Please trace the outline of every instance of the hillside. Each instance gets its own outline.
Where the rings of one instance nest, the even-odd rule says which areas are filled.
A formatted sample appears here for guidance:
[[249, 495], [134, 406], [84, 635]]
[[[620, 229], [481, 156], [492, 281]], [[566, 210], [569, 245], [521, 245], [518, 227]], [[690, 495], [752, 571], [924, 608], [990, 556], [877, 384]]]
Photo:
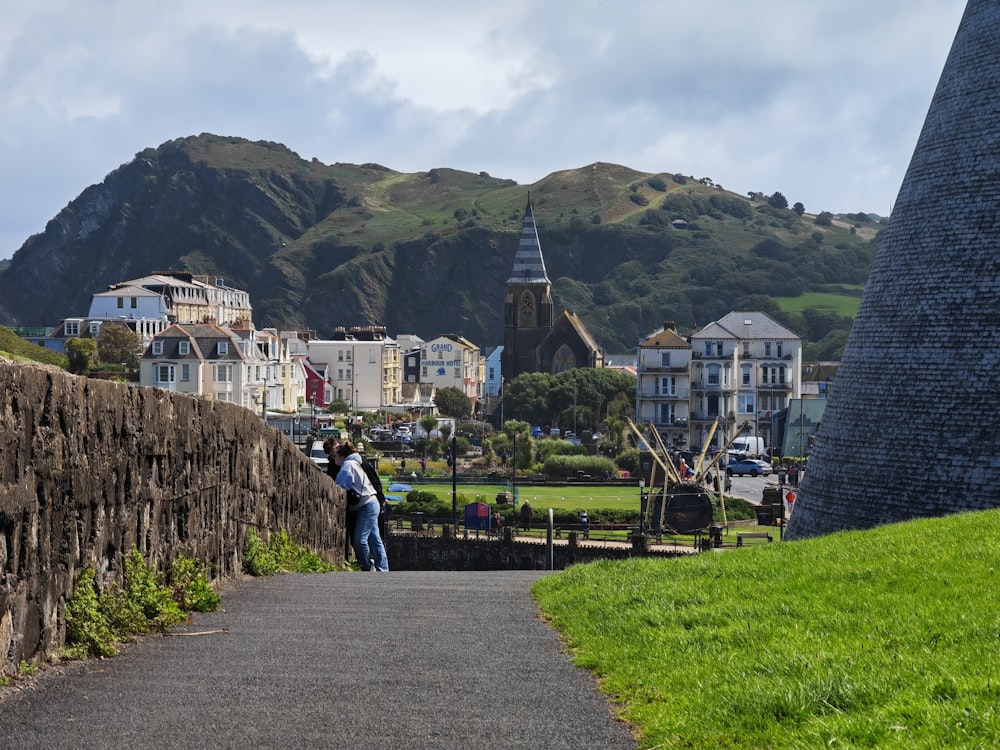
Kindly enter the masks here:
[[[180, 270], [214, 274], [251, 293], [257, 326], [309, 328], [326, 337], [339, 325], [385, 324], [392, 333], [413, 332], [425, 337], [455, 331], [484, 346], [502, 342], [504, 284], [512, 266], [522, 214], [530, 193], [546, 263], [558, 306], [577, 312], [608, 352], [632, 351], [639, 337], [671, 319], [684, 331], [742, 307], [766, 309], [813, 343], [850, 324], [832, 313], [784, 312], [770, 299], [825, 291], [858, 296], [874, 257], [877, 225], [860, 216], [816, 226], [813, 218], [726, 191], [708, 181], [672, 174], [654, 175], [603, 162], [552, 174], [528, 187], [490, 176], [445, 169], [406, 175], [378, 165], [325, 164], [304, 160], [283, 145], [203, 134], [147, 149], [85, 191], [24, 244], [0, 275], [0, 324], [50, 325], [67, 316], [86, 314], [92, 294], [115, 282], [157, 271]], [[686, 220], [686, 229], [670, 225], [674, 219]]]

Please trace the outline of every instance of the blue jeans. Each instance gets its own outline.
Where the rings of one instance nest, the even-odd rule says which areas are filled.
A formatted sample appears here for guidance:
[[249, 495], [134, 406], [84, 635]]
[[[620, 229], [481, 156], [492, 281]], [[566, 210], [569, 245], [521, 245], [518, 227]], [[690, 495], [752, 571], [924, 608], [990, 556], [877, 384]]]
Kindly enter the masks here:
[[372, 567], [372, 557], [374, 560], [374, 566], [377, 571], [388, 572], [389, 568], [385, 548], [378, 529], [379, 503], [375, 501], [362, 505], [357, 511], [357, 518], [354, 530], [353, 544], [358, 561], [363, 571], [370, 571]]

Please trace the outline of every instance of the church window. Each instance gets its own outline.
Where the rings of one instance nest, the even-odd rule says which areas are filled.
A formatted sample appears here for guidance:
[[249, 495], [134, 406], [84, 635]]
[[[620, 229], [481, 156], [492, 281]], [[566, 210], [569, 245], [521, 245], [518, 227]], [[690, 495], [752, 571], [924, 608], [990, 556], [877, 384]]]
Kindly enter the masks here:
[[535, 322], [535, 305], [533, 295], [526, 291], [521, 295], [519, 325], [533, 325]]
[[570, 370], [575, 368], [576, 364], [574, 355], [567, 345], [563, 344], [556, 352], [552, 363], [552, 373], [554, 374], [565, 371]]

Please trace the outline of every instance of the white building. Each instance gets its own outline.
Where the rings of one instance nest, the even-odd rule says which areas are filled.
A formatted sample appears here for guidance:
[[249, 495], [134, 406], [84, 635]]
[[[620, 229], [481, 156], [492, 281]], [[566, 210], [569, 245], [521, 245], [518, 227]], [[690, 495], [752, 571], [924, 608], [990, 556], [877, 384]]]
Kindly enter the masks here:
[[373, 326], [336, 329], [333, 339], [312, 339], [307, 342], [310, 361], [317, 367], [325, 370], [332, 393], [332, 400], [342, 399], [354, 412], [399, 409], [402, 401], [401, 388], [402, 379], [400, 353], [397, 343], [386, 335], [384, 327]]
[[719, 448], [738, 433], [763, 437], [767, 446], [772, 445], [771, 415], [787, 406], [789, 400], [801, 398], [802, 339], [764, 313], [735, 311], [691, 335], [690, 444], [701, 447], [713, 422], [718, 422], [721, 429], [717, 429], [711, 442]]
[[457, 388], [465, 394], [473, 405], [482, 398], [485, 373], [485, 364], [479, 348], [464, 338], [455, 334], [445, 334], [424, 343], [421, 347], [420, 376], [419, 380], [423, 383], [433, 383], [437, 390], [448, 387]]
[[691, 373], [692, 345], [677, 332], [673, 322], [668, 322], [639, 342], [636, 370], [637, 386], [636, 414], [638, 423], [642, 425], [652, 423], [663, 438], [666, 445], [681, 449], [689, 447], [691, 403]]

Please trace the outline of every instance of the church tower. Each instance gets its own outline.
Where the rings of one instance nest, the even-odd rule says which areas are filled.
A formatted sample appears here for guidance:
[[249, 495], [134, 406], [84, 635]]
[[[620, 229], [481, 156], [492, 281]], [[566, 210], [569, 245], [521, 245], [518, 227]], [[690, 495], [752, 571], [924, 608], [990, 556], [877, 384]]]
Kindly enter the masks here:
[[969, 0], [901, 187], [847, 343], [785, 536], [795, 539], [923, 517], [931, 517], [1000, 506], [1000, 450], [996, 447], [1000, 398], [1000, 126], [997, 107], [1000, 78], [1000, 5], [994, 0]]
[[504, 349], [501, 356], [501, 371], [504, 382], [509, 382], [522, 373], [538, 371], [537, 355], [538, 347], [553, 327], [553, 303], [551, 293], [551, 283], [547, 275], [529, 197], [528, 203], [525, 209], [519, 241], [511, 274], [508, 279], [504, 313]]

